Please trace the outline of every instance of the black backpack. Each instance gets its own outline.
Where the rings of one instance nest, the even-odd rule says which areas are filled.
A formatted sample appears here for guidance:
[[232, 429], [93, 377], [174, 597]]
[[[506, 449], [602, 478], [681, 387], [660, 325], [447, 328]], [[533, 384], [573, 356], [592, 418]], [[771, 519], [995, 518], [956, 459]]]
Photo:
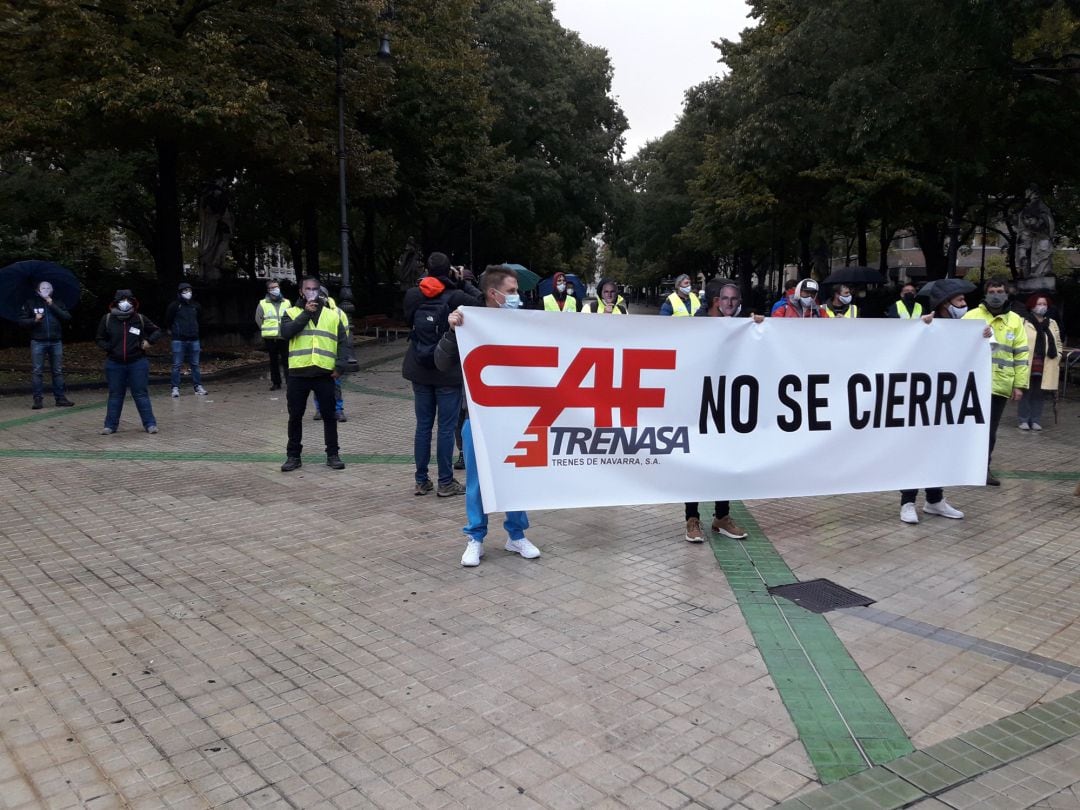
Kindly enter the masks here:
[[431, 369], [436, 368], [434, 359], [435, 349], [440, 339], [449, 329], [448, 318], [450, 311], [447, 294], [444, 293], [435, 298], [425, 298], [414, 314], [410, 338], [414, 346], [415, 357], [421, 366]]

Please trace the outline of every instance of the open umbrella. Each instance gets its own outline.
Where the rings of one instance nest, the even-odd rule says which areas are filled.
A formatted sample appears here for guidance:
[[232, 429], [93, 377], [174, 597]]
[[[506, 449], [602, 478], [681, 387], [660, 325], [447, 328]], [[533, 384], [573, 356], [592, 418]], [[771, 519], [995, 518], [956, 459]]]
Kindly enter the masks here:
[[43, 281], [48, 281], [53, 287], [53, 297], [69, 309], [77, 305], [81, 292], [80, 283], [71, 271], [55, 263], [35, 260], [17, 262], [0, 269], [0, 316], [8, 320], [18, 320], [21, 306], [36, 294], [36, 286]]
[[960, 294], [966, 294], [975, 290], [977, 285], [963, 279], [955, 278], [947, 278], [928, 282], [918, 291], [918, 296], [927, 298], [931, 310], [935, 310], [943, 302]]
[[825, 285], [848, 284], [885, 284], [885, 279], [877, 269], [861, 266], [849, 266], [835, 269], [821, 284]]
[[537, 287], [540, 281], [539, 275], [520, 264], [508, 263], [504, 263], [503, 266], [513, 270], [517, 276], [519, 291], [525, 293], [532, 291]]
[[[572, 289], [572, 293], [576, 300], [579, 306], [581, 306], [586, 296], [586, 287], [579, 277], [574, 274], [565, 274], [567, 283]], [[538, 295], [542, 298], [551, 293], [554, 287], [553, 276], [540, 281], [538, 288]]]

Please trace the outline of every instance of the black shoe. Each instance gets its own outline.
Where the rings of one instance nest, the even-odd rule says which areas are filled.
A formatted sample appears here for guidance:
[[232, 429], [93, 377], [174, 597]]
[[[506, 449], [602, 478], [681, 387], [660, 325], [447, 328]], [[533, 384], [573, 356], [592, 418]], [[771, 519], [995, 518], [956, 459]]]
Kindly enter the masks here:
[[338, 412], [336, 415], [336, 422], [343, 423], [348, 421], [347, 417], [344, 412]]
[[270, 391], [281, 390], [282, 387], [280, 383], [275, 383], [270, 385]]
[[1000, 486], [1001, 484], [1000, 480], [994, 476], [989, 470], [987, 473], [986, 484], [988, 486]]
[[66, 395], [56, 399], [55, 403], [56, 407], [69, 407], [74, 406], [74, 403], [66, 398]]
[[327, 457], [326, 465], [332, 469], [339, 470], [346, 468], [344, 464], [339, 455], [331, 455]]
[[320, 412], [316, 411], [313, 416], [313, 420], [316, 421], [320, 421], [322, 420], [322, 416]]
[[453, 465], [453, 469], [458, 470], [464, 470], [466, 465], [463, 457], [463, 453], [459, 452], [458, 456]]
[[32, 406], [31, 406], [33, 410], [38, 410], [43, 408], [43, 401], [42, 397], [34, 397]]
[[303, 465], [300, 457], [290, 457], [281, 465], [281, 472], [289, 472], [299, 468]]

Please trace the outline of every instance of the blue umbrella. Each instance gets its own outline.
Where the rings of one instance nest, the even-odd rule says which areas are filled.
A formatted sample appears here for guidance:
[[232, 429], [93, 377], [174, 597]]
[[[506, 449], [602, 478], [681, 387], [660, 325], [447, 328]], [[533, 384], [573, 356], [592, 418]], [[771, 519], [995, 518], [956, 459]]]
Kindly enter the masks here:
[[47, 281], [54, 287], [52, 296], [70, 310], [78, 304], [81, 292], [81, 284], [71, 271], [55, 263], [35, 260], [17, 262], [0, 269], [0, 317], [13, 321], [18, 320], [21, 308], [25, 302], [36, 295], [36, 288], [42, 281]]
[[[572, 293], [576, 300], [579, 307], [582, 305], [586, 296], [586, 287], [579, 277], [574, 274], [565, 274], [568, 285], [572, 288]], [[553, 276], [541, 281], [538, 286], [538, 295], [542, 298], [552, 293], [554, 285]]]
[[529, 292], [535, 289], [540, 281], [539, 275], [520, 264], [508, 263], [504, 263], [503, 266], [513, 270], [517, 276], [519, 291], [523, 293]]

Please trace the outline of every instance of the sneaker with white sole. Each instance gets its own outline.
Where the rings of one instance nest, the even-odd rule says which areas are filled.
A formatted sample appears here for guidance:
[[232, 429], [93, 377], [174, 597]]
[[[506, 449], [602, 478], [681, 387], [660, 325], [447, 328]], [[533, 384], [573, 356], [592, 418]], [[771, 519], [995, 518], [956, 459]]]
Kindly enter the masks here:
[[729, 515], [719, 518], [714, 518], [711, 525], [711, 529], [714, 534], [719, 534], [730, 539], [740, 540], [747, 538], [747, 532], [742, 528], [735, 524]]
[[939, 516], [952, 519], [964, 519], [964, 513], [954, 508], [944, 499], [936, 503], [925, 503], [922, 511], [926, 514]]
[[207, 390], [201, 385], [197, 385], [193, 388], [196, 395], [204, 396], [208, 394]]
[[900, 518], [902, 522], [913, 524], [918, 524], [919, 520], [915, 505], [914, 503], [905, 503], [901, 505], [900, 514]]
[[480, 565], [480, 559], [484, 556], [483, 543], [480, 541], [470, 539], [461, 558], [461, 565], [464, 567], [474, 567]]
[[704, 536], [700, 524], [700, 519], [696, 517], [687, 518], [686, 525], [685, 538], [688, 542], [695, 543], [700, 543], [704, 542]]
[[1030, 426], [1026, 423], [1021, 423], [1018, 425], [1018, 429], [1022, 431], [1026, 431], [1030, 430]]
[[180, 397], [180, 392], [179, 387], [173, 386], [171, 390], [171, 397], [176, 398]]
[[1037, 432], [1042, 430], [1042, 428], [1040, 424], [1036, 422], [1032, 422], [1034, 423], [1031, 423], [1030, 429]]
[[518, 540], [512, 540], [508, 539], [505, 548], [508, 551], [519, 554], [526, 559], [534, 559], [541, 556], [540, 550], [531, 543], [528, 539], [524, 537]]

